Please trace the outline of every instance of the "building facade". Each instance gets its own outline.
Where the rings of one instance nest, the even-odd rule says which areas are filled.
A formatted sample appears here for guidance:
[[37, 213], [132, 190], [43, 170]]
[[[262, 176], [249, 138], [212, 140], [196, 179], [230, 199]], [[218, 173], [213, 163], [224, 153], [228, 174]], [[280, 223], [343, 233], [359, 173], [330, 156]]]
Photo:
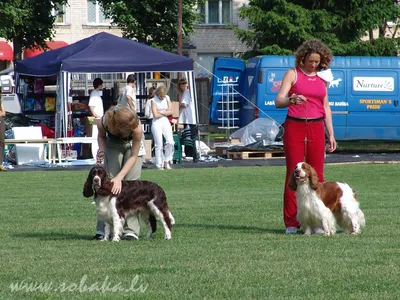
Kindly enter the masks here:
[[234, 32], [230, 27], [230, 25], [243, 29], [248, 29], [248, 22], [245, 20], [240, 20], [238, 16], [238, 8], [248, 4], [249, 0], [206, 0], [204, 4], [198, 8], [198, 12], [202, 15], [202, 19], [195, 27], [195, 32], [190, 38], [190, 49], [189, 54], [196, 63], [195, 70], [198, 77], [210, 77], [212, 70], [214, 58], [219, 56], [228, 57], [234, 57], [243, 52], [248, 50], [247, 46], [239, 41]]
[[[203, 6], [198, 7], [197, 11], [203, 16], [201, 21], [196, 25], [194, 34], [190, 37], [188, 49], [184, 49], [184, 54], [190, 56], [196, 62], [195, 69], [198, 77], [210, 77], [214, 58], [218, 56], [226, 56], [233, 57], [247, 50], [246, 46], [237, 39], [232, 29], [230, 29], [228, 24], [242, 28], [248, 28], [247, 22], [239, 20], [237, 16], [237, 9], [243, 5], [247, 4], [249, 0], [206, 0]], [[57, 15], [57, 11], [52, 12], [57, 16], [56, 22], [54, 27], [55, 31], [54, 40], [60, 44], [70, 44], [93, 35], [100, 32], [107, 32], [118, 36], [122, 36], [121, 30], [116, 26], [111, 25], [111, 20], [107, 19], [102, 12], [100, 5], [94, 4], [88, 0], [69, 0], [67, 5], [58, 9], [65, 13]], [[0, 56], [0, 70], [7, 68], [13, 64], [8, 60], [1, 60]], [[29, 57], [34, 55], [27, 50], [24, 56]], [[12, 47], [12, 43], [8, 44]]]

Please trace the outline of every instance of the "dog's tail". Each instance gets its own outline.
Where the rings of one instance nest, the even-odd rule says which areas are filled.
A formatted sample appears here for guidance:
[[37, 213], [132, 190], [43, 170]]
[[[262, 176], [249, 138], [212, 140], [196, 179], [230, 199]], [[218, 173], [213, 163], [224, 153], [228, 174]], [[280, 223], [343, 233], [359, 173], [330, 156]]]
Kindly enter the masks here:
[[172, 226], [171, 221], [169, 214], [168, 206], [166, 205], [160, 209], [160, 208], [155, 205], [154, 201], [151, 201], [147, 204], [153, 215], [159, 219], [163, 222], [165, 221], [166, 224], [169, 229], [172, 230]]

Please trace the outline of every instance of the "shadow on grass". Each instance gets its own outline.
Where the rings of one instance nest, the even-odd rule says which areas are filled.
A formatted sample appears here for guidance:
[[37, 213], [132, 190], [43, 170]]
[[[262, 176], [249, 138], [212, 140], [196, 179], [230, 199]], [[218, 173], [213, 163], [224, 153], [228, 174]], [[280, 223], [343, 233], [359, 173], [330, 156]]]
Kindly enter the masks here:
[[277, 229], [263, 228], [251, 226], [239, 226], [231, 225], [209, 224], [185, 224], [179, 223], [181, 224], [174, 225], [174, 227], [181, 228], [195, 228], [210, 229], [231, 230], [245, 231], [247, 232], [252, 231], [255, 233], [265, 233], [278, 234], [282, 234], [284, 233], [284, 229]]
[[91, 240], [93, 236], [74, 234], [70, 233], [58, 232], [28, 232], [26, 233], [15, 234], [11, 236], [13, 237], [20, 238], [34, 238], [42, 240], [48, 240], [46, 241], [53, 240]]
[[[274, 229], [249, 226], [222, 225], [218, 224], [184, 224], [181, 223], [173, 226], [176, 228], [193, 228], [213, 230], [233, 230], [247, 232], [259, 233], [280, 234], [280, 235], [284, 233], [284, 229]], [[17, 238], [32, 238], [49, 241], [68, 240], [92, 240], [92, 236], [76, 234], [72, 233], [60, 232], [25, 232], [27, 233], [13, 234], [12, 237]], [[158, 230], [163, 230], [158, 225]]]

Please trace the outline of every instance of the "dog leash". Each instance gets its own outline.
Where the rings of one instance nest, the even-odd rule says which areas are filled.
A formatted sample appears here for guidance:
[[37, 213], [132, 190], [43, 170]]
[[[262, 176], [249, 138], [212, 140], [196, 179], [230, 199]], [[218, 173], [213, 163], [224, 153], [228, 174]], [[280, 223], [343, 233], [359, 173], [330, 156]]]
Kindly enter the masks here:
[[[107, 154], [103, 151], [98, 150], [97, 154], [96, 155], [96, 162], [97, 166], [101, 166], [102, 162], [102, 161], [99, 157], [100, 154], [103, 154], [103, 163], [104, 161], [105, 165], [109, 165], [108, 164]], [[107, 175], [110, 179], [110, 175], [107, 168], [106, 167], [107, 173]]]
[[308, 101], [305, 101], [306, 108], [306, 112], [305, 129], [304, 146], [304, 162], [308, 162], [306, 161], [307, 153], [308, 136]]

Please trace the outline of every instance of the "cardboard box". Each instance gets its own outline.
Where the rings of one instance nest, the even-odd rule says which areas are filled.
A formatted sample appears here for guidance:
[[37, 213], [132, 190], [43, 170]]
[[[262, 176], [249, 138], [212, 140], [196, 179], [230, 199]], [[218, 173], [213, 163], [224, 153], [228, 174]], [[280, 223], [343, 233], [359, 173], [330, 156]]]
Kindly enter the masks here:
[[145, 159], [148, 158], [152, 158], [152, 140], [148, 139], [150, 140], [145, 140], [145, 147], [146, 153], [144, 157]]
[[238, 138], [233, 138], [231, 139], [230, 140], [230, 145], [233, 146], [242, 145], [241, 140]]
[[227, 147], [231, 146], [229, 144], [229, 142], [228, 138], [224, 137], [215, 137], [214, 142], [214, 147], [216, 148]]
[[228, 147], [216, 147], [215, 150], [215, 154], [218, 156], [227, 156], [228, 154]]
[[172, 116], [175, 118], [179, 118], [179, 102], [175, 101], [171, 101], [172, 108], [173, 114]]
[[214, 147], [228, 147], [232, 146], [241, 145], [241, 143], [240, 139], [230, 139], [223, 137], [216, 137], [214, 141]]

